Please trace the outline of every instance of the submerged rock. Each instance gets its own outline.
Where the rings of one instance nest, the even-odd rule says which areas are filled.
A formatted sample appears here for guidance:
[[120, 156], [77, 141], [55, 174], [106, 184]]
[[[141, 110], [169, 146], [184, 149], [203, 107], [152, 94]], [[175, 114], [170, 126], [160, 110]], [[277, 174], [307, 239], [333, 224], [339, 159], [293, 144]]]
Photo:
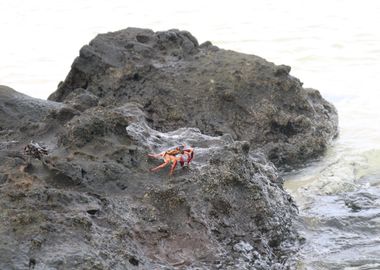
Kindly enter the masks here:
[[[300, 82], [289, 75], [290, 67], [276, 66], [260, 58], [222, 50], [209, 43], [200, 45], [189, 32], [174, 30], [159, 32], [130, 28], [119, 32], [100, 35], [82, 49], [66, 79], [48, 101], [29, 98], [5, 87], [0, 87], [0, 207], [2, 214], [0, 221], [0, 268], [35, 269], [285, 269], [292, 268], [292, 257], [298, 247], [298, 236], [291, 222], [298, 212], [290, 196], [284, 191], [282, 177], [270, 159], [278, 165], [294, 165], [320, 154], [332, 137], [336, 135], [336, 111], [314, 90], [303, 90]], [[147, 153], [156, 153], [184, 143], [195, 147], [195, 157], [190, 167], [179, 168], [168, 178], [168, 169], [153, 173], [148, 170], [161, 162], [147, 158]], [[48, 153], [39, 160], [23, 155], [21, 149], [32, 140], [46, 148]]]

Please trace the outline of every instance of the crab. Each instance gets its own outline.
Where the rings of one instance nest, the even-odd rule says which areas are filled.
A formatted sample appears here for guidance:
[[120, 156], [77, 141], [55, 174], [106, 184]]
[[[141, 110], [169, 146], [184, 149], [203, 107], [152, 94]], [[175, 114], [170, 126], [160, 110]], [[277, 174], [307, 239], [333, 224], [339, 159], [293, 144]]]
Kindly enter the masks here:
[[163, 159], [164, 162], [160, 165], [154, 168], [150, 169], [150, 171], [156, 171], [167, 166], [167, 165], [172, 164], [169, 173], [171, 176], [179, 161], [181, 167], [184, 167], [186, 161], [188, 167], [194, 156], [194, 148], [192, 147], [186, 147], [186, 145], [182, 145], [177, 147], [176, 148], [165, 151], [158, 154], [148, 154], [149, 157]]
[[42, 146], [35, 142], [31, 141], [31, 143], [30, 143], [24, 147], [24, 154], [40, 160], [42, 160], [42, 158], [43, 156], [48, 154], [48, 152], [45, 146]]

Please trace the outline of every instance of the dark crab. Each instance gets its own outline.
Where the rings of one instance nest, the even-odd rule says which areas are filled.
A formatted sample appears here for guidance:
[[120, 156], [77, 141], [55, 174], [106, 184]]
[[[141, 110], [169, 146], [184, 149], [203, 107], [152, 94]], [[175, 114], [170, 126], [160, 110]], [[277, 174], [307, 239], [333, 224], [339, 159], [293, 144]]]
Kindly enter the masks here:
[[39, 144], [32, 141], [31, 143], [27, 144], [24, 148], [24, 154], [40, 160], [41, 160], [43, 156], [48, 154], [46, 147], [39, 145]]

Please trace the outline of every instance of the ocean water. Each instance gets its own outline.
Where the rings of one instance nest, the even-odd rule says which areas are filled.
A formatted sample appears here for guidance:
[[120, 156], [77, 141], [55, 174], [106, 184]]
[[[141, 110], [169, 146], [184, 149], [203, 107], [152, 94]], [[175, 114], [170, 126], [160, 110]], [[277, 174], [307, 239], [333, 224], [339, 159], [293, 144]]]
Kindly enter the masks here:
[[377, 80], [380, 76], [380, 0], [332, 0], [308, 1], [297, 0], [277, 1], [273, 0], [261, 1], [181, 1], [73, 0], [59, 1], [37, 0], [0, 0], [0, 84], [7, 85], [19, 91], [38, 98], [46, 98], [66, 76], [81, 46], [88, 43], [96, 34], [131, 27], [151, 28], [156, 31], [174, 28], [190, 31], [201, 42], [209, 40], [219, 47], [257, 55], [277, 64], [286, 64], [292, 67], [291, 75], [300, 78], [304, 86], [318, 89], [324, 97], [337, 107], [340, 118], [340, 137], [334, 141], [324, 157], [308, 165], [304, 169], [286, 174], [286, 188], [294, 196], [300, 209], [299, 228], [306, 240], [299, 256], [299, 269], [380, 269], [380, 84]]

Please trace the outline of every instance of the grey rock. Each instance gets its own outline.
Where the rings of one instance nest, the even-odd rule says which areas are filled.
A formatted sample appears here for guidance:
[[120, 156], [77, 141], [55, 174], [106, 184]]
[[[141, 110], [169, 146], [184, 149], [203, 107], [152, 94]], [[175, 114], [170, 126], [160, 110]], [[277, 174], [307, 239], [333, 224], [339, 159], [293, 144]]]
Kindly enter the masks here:
[[[0, 87], [0, 216], [0, 269], [7, 269], [293, 269], [293, 257], [299, 246], [299, 237], [292, 223], [298, 212], [292, 198], [283, 190], [281, 174], [268, 157], [278, 165], [294, 165], [319, 155], [336, 132], [336, 113], [334, 107], [322, 99], [316, 90], [302, 89], [300, 82], [289, 75], [288, 66], [277, 67], [261, 58], [222, 50], [209, 43], [199, 46], [195, 38], [186, 31], [172, 30], [163, 32], [131, 28], [117, 32], [100, 35], [82, 49], [67, 78], [47, 101], [30, 98], [5, 87]], [[182, 143], [195, 146], [195, 157], [190, 167], [178, 168], [170, 178], [166, 169], [153, 174], [148, 170], [161, 162], [147, 158], [147, 153], [157, 153]], [[23, 147], [32, 140], [46, 147], [48, 153], [39, 160], [23, 155]]]
[[90, 44], [83, 47], [79, 56], [74, 62], [67, 78], [51, 96], [49, 100], [70, 102], [70, 93], [84, 91], [96, 95], [105, 106], [113, 104], [119, 105], [128, 102], [137, 102], [142, 105], [152, 128], [162, 131], [170, 131], [183, 127], [197, 127], [205, 134], [214, 135], [231, 134], [235, 140], [248, 141], [252, 148], [264, 151], [272, 162], [284, 169], [300, 165], [323, 154], [328, 144], [338, 133], [338, 123], [337, 112], [333, 105], [323, 99], [317, 90], [302, 88], [302, 83], [296, 78], [290, 75], [290, 67], [285, 65], [277, 66], [259, 57], [215, 48], [209, 41], [199, 46], [197, 40], [187, 31], [171, 30], [164, 32], [155, 32], [146, 29], [128, 28], [121, 31], [98, 35]]

